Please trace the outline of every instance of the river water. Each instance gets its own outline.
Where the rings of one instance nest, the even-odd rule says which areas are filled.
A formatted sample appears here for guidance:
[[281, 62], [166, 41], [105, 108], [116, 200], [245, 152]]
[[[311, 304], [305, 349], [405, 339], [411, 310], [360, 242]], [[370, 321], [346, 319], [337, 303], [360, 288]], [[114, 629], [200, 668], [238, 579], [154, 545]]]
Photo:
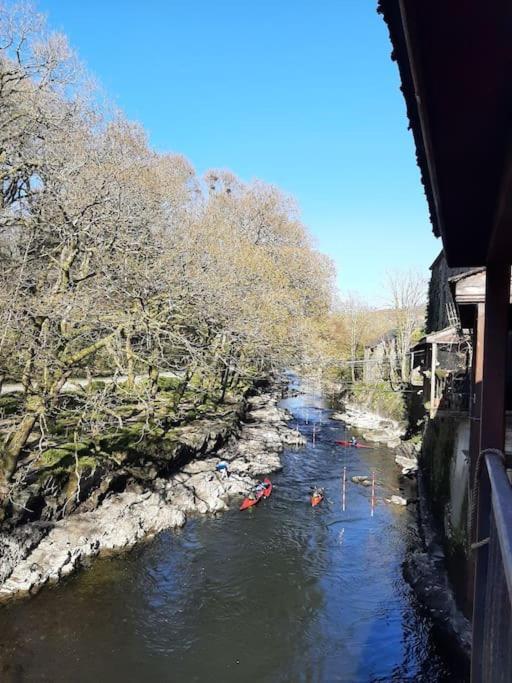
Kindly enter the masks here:
[[[453, 681], [464, 680], [433, 640], [430, 621], [423, 615], [402, 576], [401, 565], [416, 533], [413, 506], [401, 510], [382, 501], [398, 490], [398, 471], [390, 451], [381, 447], [369, 450], [337, 447], [333, 442], [350, 434], [341, 423], [332, 421], [320, 397], [309, 394], [283, 400], [308, 440], [308, 447], [285, 451], [282, 472], [273, 476], [274, 490], [271, 497], [245, 513], [234, 510], [217, 517], [194, 519], [179, 532], [168, 532], [123, 556], [95, 561], [92, 567], [34, 598], [0, 609], [0, 681], [103, 682], [159, 681], [184, 682], [290, 682]], [[372, 517], [371, 490], [350, 482], [350, 477], [375, 471], [377, 504]], [[325, 487], [327, 499], [318, 509], [309, 506], [308, 489], [312, 483]], [[346, 510], [342, 511], [342, 468], [347, 467]]]

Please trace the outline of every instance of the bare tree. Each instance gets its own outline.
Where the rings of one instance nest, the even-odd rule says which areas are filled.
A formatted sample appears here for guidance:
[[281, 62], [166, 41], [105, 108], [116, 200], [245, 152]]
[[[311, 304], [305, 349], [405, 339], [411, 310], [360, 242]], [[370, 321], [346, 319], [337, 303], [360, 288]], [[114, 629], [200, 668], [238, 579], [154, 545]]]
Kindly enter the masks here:
[[[188, 392], [196, 403], [213, 397], [220, 402], [255, 379], [297, 361], [315, 341], [332, 301], [333, 265], [316, 250], [292, 200], [274, 187], [258, 182], [245, 184], [229, 172], [210, 172], [201, 179], [180, 155], [160, 155], [151, 150], [142, 128], [126, 120], [119, 112], [104, 111], [64, 37], [46, 33], [42, 19], [25, 5], [10, 11], [0, 4], [0, 276], [0, 376], [9, 376], [23, 385], [23, 397], [4, 434], [0, 472], [0, 496], [5, 502], [19, 462], [35, 437], [42, 449], [51, 425], [67, 410], [73, 425], [75, 441], [121, 425], [135, 414], [149, 425], [172, 412], [176, 417]], [[92, 378], [100, 371], [112, 376], [99, 390], [92, 382], [71, 401], [64, 400], [63, 389], [72, 377], [83, 373]], [[163, 372], [172, 372], [179, 380], [171, 402], [158, 396]]]
[[426, 292], [427, 281], [423, 274], [415, 270], [397, 270], [387, 274], [386, 285], [389, 301], [389, 305], [393, 312], [393, 318], [396, 334], [397, 353], [400, 366], [401, 382], [407, 382], [409, 378], [409, 352], [415, 331], [422, 327], [424, 323]]
[[348, 354], [350, 362], [351, 378], [353, 384], [357, 378], [356, 367], [357, 359], [362, 357], [362, 351], [364, 343], [370, 330], [370, 311], [369, 307], [363, 299], [355, 292], [349, 292], [345, 300], [342, 305], [342, 313], [345, 324], [347, 339]]

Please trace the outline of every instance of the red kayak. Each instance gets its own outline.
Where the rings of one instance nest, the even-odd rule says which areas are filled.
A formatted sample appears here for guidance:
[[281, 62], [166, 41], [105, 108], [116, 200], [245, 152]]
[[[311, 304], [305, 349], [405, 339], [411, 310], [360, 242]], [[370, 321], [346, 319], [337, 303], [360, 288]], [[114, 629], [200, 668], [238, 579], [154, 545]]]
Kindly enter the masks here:
[[311, 506], [314, 507], [318, 505], [323, 501], [324, 497], [322, 494], [316, 494], [311, 496]]
[[265, 478], [262, 482], [266, 485], [265, 488], [260, 490], [256, 492], [254, 498], [248, 497], [243, 501], [240, 507], [240, 510], [244, 510], [251, 507], [255, 505], [263, 498], [267, 498], [271, 495], [272, 489], [272, 484], [269, 478]]
[[271, 480], [268, 477], [263, 480], [263, 482], [266, 486], [266, 487], [263, 492], [263, 498], [267, 498], [271, 495], [273, 487]]
[[353, 442], [341, 440], [343, 441], [336, 441], [335, 443], [338, 445], [349, 447], [364, 448], [368, 449], [372, 449], [375, 447], [367, 445], [358, 443], [354, 444], [351, 443]]

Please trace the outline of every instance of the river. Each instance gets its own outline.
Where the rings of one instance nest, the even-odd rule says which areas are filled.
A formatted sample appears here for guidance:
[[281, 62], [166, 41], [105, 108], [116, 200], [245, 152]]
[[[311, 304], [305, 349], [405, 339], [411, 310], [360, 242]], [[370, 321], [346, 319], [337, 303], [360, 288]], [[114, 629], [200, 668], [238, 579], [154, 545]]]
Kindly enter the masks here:
[[[283, 400], [309, 441], [307, 447], [285, 451], [282, 472], [272, 477], [275, 486], [272, 496], [244, 514], [235, 509], [218, 517], [197, 518], [178, 532], [168, 532], [122, 556], [94, 561], [92, 567], [29, 600], [0, 609], [0, 680], [4, 683], [32, 681], [71, 682], [248, 682], [267, 683], [403, 681], [463, 681], [462, 676], [436, 644], [429, 620], [423, 615], [402, 575], [401, 565], [410, 545], [415, 542], [414, 505], [403, 510], [382, 501], [398, 490], [398, 469], [389, 450], [380, 447], [370, 450], [337, 447], [333, 442], [348, 435], [343, 425], [331, 419], [320, 397], [310, 394]], [[372, 517], [371, 490], [350, 482], [350, 477], [375, 471], [377, 504]], [[312, 483], [325, 487], [327, 500], [316, 509], [309, 506], [308, 489]], [[346, 510], [342, 511], [342, 468], [347, 467]]]

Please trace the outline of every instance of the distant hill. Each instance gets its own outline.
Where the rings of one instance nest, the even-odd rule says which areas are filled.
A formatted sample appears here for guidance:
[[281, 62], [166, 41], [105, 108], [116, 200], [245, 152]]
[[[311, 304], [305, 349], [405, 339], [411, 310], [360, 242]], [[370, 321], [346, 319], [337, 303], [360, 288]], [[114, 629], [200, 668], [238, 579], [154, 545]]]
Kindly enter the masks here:
[[[372, 309], [368, 310], [369, 323], [363, 341], [365, 346], [377, 344], [383, 338], [394, 333], [396, 326], [396, 315], [394, 309]], [[417, 328], [423, 328], [425, 321], [425, 306], [417, 308], [415, 312], [417, 319]]]

